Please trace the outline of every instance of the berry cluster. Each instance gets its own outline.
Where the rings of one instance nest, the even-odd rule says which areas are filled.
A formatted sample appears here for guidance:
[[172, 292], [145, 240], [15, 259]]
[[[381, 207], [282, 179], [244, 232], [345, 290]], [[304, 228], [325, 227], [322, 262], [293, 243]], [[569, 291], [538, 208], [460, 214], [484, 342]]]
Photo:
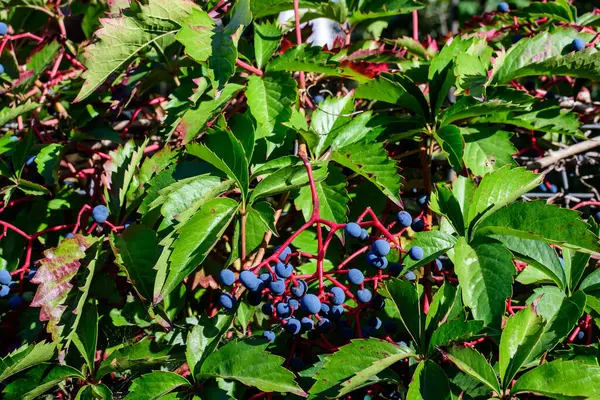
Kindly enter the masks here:
[[[10, 295], [10, 291], [13, 287], [17, 286], [17, 282], [13, 281], [10, 273], [6, 270], [0, 270], [0, 298], [5, 298]], [[24, 302], [23, 298], [18, 295], [12, 295], [8, 300], [8, 307], [11, 309], [16, 309], [20, 307]], [[34, 275], [35, 271], [32, 270]]]

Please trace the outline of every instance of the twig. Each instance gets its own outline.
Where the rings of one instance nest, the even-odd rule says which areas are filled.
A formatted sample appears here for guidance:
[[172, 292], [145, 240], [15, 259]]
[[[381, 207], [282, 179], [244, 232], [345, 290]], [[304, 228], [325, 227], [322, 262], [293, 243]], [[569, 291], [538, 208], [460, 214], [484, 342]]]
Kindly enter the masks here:
[[596, 137], [587, 141], [578, 143], [561, 150], [554, 152], [547, 156], [537, 160], [531, 162], [527, 164], [527, 168], [531, 170], [538, 169], [542, 169], [554, 164], [558, 161], [567, 157], [580, 153], [598, 146], [600, 146], [600, 137]]

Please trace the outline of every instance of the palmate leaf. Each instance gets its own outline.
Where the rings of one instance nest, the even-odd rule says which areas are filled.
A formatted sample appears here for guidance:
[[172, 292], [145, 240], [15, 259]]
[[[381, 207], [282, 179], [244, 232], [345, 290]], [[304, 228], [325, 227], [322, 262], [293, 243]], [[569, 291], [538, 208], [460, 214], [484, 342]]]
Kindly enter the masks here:
[[398, 205], [401, 203], [399, 194], [401, 187], [401, 180], [396, 162], [388, 157], [386, 152], [381, 143], [361, 143], [348, 146], [331, 153], [332, 160], [345, 167], [350, 169], [367, 179], [380, 189], [391, 201]]
[[577, 9], [565, 0], [557, 0], [547, 3], [535, 2], [528, 5], [528, 6], [514, 12], [515, 15], [524, 17], [537, 19], [546, 17], [552, 19], [562, 22], [569, 23], [575, 22], [577, 18]]
[[4, 388], [3, 392], [5, 400], [31, 400], [36, 399], [45, 392], [67, 379], [72, 378], [85, 379], [81, 372], [74, 368], [68, 366], [62, 365], [47, 364], [43, 363], [29, 370], [22, 376], [13, 381]]
[[464, 163], [476, 176], [483, 176], [499, 169], [507, 165], [512, 166], [517, 165], [512, 156], [517, 153], [517, 150], [511, 142], [512, 132], [497, 129], [492, 126], [479, 125], [475, 125], [467, 128], [460, 128], [462, 134], [465, 142], [464, 155]]
[[98, 335], [98, 313], [96, 307], [93, 303], [85, 303], [81, 309], [77, 310], [77, 313], [81, 315], [80, 323], [77, 324], [76, 328], [70, 336], [70, 338], [84, 359], [90, 371], [93, 371], [97, 345]]
[[283, 358], [269, 353], [266, 349], [269, 343], [263, 340], [259, 341], [251, 340], [230, 342], [206, 358], [205, 362], [201, 366], [196, 378], [220, 378], [238, 381], [248, 386], [253, 386], [264, 392], [275, 392], [290, 393], [301, 396], [307, 395], [295, 382], [293, 373], [282, 367]]
[[[73, 239], [65, 239], [61, 241], [58, 247], [44, 251], [44, 257], [40, 262], [40, 266], [32, 282], [39, 285], [31, 305], [33, 307], [41, 307], [40, 316], [40, 321], [49, 321], [46, 328], [57, 340], [61, 335], [63, 326], [59, 325], [62, 316], [67, 307], [65, 303], [73, 285], [70, 281], [78, 273], [83, 259], [89, 256], [90, 262], [88, 268], [92, 269], [95, 262], [94, 256], [99, 254], [86, 254], [86, 251], [96, 244], [98, 239], [93, 237], [76, 234]], [[84, 300], [88, 293], [84, 291], [81, 296]], [[93, 275], [93, 271], [89, 270], [88, 279]], [[88, 253], [99, 253], [97, 249]], [[85, 286], [89, 289], [87, 282]]]
[[96, 373], [96, 378], [100, 379], [107, 374], [115, 372], [120, 372], [128, 370], [140, 370], [155, 365], [163, 364], [171, 358], [169, 354], [171, 348], [158, 345], [150, 337], [146, 337], [136, 343], [132, 344], [124, 344], [114, 349], [100, 365]]
[[0, 381], [4, 381], [7, 378], [17, 373], [33, 366], [50, 360], [54, 355], [56, 347], [55, 343], [46, 343], [44, 340], [36, 344], [31, 344], [16, 350], [0, 359]]
[[43, 147], [36, 156], [35, 161], [37, 170], [44, 178], [46, 184], [54, 184], [58, 178], [58, 169], [61, 158], [61, 154], [64, 148], [62, 144], [53, 143]]
[[493, 368], [488, 362], [483, 355], [473, 348], [468, 346], [454, 346], [443, 354], [461, 370], [485, 385], [491, 390], [500, 395], [501, 391], [500, 386], [495, 372]]
[[448, 400], [452, 398], [448, 379], [443, 369], [434, 362], [430, 360], [426, 360], [419, 363], [414, 373], [413, 378], [410, 384], [406, 399], [409, 400]]
[[[309, 390], [310, 398], [336, 398], [353, 390], [372, 377], [402, 359], [415, 356], [413, 352], [406, 346], [393, 344], [379, 339], [371, 339], [363, 340], [352, 340], [350, 344], [343, 346], [336, 352], [326, 357], [324, 366], [313, 377], [316, 381]], [[368, 374], [363, 373], [368, 370]]]
[[256, 63], [258, 68], [260, 69], [267, 64], [269, 60], [279, 46], [282, 38], [282, 27], [274, 21], [274, 23], [268, 22], [262, 23], [254, 23], [254, 46]]
[[457, 169], [462, 169], [463, 160], [463, 155], [465, 144], [460, 129], [454, 125], [445, 125], [434, 132], [434, 137], [446, 155], [451, 166]]
[[134, 379], [129, 389], [129, 393], [125, 396], [124, 400], [156, 400], [160, 398], [164, 395], [180, 387], [190, 385], [190, 382], [185, 378], [175, 373], [166, 371], [153, 371], [138, 378]]
[[234, 312], [228, 313], [219, 313], [211, 319], [206, 314], [202, 314], [198, 322], [189, 333], [187, 337], [186, 348], [186, 358], [192, 375], [195, 376], [199, 371], [203, 361], [215, 351], [222, 337], [231, 326], [235, 316]]
[[116, 18], [105, 18], [100, 20], [102, 27], [95, 33], [99, 40], [86, 49], [86, 65], [87, 69], [84, 74], [85, 81], [75, 101], [81, 101], [93, 93], [110, 75], [123, 69], [142, 50], [166, 37], [174, 35], [179, 30], [184, 19], [197, 7], [191, 0], [151, 0], [148, 5], [138, 6], [133, 6], [129, 15]]
[[436, 184], [435, 190], [431, 195], [429, 205], [430, 209], [436, 213], [445, 217], [452, 226], [455, 232], [464, 237], [465, 224], [462, 210], [459, 202], [450, 189], [442, 185]]
[[321, 47], [313, 46], [303, 45], [289, 49], [284, 53], [273, 59], [267, 66], [267, 72], [286, 71], [299, 71], [321, 73], [331, 76], [342, 76], [342, 70], [337, 63], [331, 61], [333, 54], [322, 51]]
[[449, 250], [453, 248], [457, 241], [455, 237], [440, 231], [436, 230], [434, 231], [426, 231], [416, 233], [410, 245], [407, 250], [415, 246], [419, 246], [424, 250], [425, 256], [423, 259], [416, 261], [408, 257], [404, 259], [404, 271], [414, 269], [431, 262], [438, 257], [444, 254]]
[[[308, 176], [304, 165], [291, 165], [281, 168], [265, 177], [259, 182], [252, 192], [250, 198], [250, 202], [253, 202], [260, 198], [273, 195], [292, 190], [298, 189], [305, 186], [308, 182]], [[314, 182], [319, 182], [325, 179], [327, 175], [327, 167], [324, 165], [318, 165], [312, 164]], [[278, 160], [277, 165], [281, 164]]]

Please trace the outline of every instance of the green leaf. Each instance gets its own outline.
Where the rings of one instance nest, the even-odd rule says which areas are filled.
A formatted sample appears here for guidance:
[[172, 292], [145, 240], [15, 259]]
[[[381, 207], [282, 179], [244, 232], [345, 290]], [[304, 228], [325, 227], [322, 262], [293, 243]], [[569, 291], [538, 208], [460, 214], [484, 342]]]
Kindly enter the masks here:
[[429, 338], [438, 327], [442, 323], [446, 320], [450, 312], [455, 306], [457, 299], [457, 289], [445, 281], [433, 297], [428, 311], [426, 316], [425, 329], [426, 338]]
[[579, 216], [579, 212], [548, 204], [544, 201], [534, 201], [529, 203], [517, 202], [500, 209], [481, 222], [475, 232], [477, 236], [492, 235], [510, 235], [523, 238], [539, 240], [579, 250], [588, 253], [598, 253], [598, 238], [589, 230], [589, 226]]
[[441, 255], [445, 254], [449, 250], [453, 248], [458, 241], [455, 237], [440, 231], [424, 231], [415, 234], [411, 243], [407, 250], [415, 246], [419, 246], [424, 250], [425, 256], [423, 259], [416, 261], [408, 257], [403, 258], [404, 266], [404, 272], [426, 264], [432, 261]]
[[331, 61], [332, 54], [324, 51], [320, 47], [314, 46], [303, 45], [291, 48], [284, 53], [273, 59], [267, 66], [267, 71], [271, 72], [282, 71], [288, 71], [290, 72], [299, 71], [321, 73], [331, 76], [342, 76], [342, 71], [337, 64]]
[[515, 270], [512, 260], [512, 255], [501, 243], [488, 239], [468, 244], [464, 238], [460, 238], [454, 248], [454, 254], [452, 260], [455, 266], [455, 270], [462, 288], [463, 303], [470, 308], [475, 319], [484, 321], [486, 325], [499, 325], [504, 314], [506, 299], [512, 295], [512, 280]]
[[198, 378], [218, 377], [229, 380], [237, 380], [245, 385], [256, 387], [263, 392], [275, 392], [290, 393], [302, 396], [306, 395], [296, 383], [293, 374], [281, 366], [285, 359], [269, 353], [266, 349], [269, 343], [264, 341], [245, 340], [230, 342], [206, 358], [201, 366]]
[[27, 372], [6, 386], [3, 391], [5, 400], [31, 400], [36, 399], [45, 392], [69, 378], [73, 378], [86, 379], [78, 370], [68, 366], [49, 364], [41, 364], [27, 371]]
[[72, 336], [72, 340], [87, 364], [90, 372], [94, 370], [94, 364], [96, 353], [96, 349], [98, 337], [98, 313], [95, 305], [90, 303], [86, 303], [83, 308], [83, 310], [78, 310], [82, 316], [76, 330]]
[[443, 354], [461, 370], [485, 385], [497, 394], [501, 394], [500, 384], [493, 368], [488, 362], [483, 355], [473, 348], [468, 346], [463, 347], [459, 346], [455, 346], [448, 350], [448, 352]]
[[40, 49], [30, 56], [26, 66], [25, 73], [15, 84], [15, 87], [23, 87], [25, 88], [32, 84], [42, 73], [56, 58], [61, 47], [61, 45], [58, 40], [54, 40], [51, 42], [46, 44]]
[[154, 283], [156, 275], [156, 270], [152, 269], [158, 260], [158, 239], [155, 231], [143, 225], [133, 224], [118, 235], [112, 234], [110, 237], [110, 242], [115, 258], [115, 262], [124, 270], [127, 275], [128, 280], [142, 299], [147, 300], [152, 299]]
[[367, 340], [353, 340], [348, 344], [340, 347], [338, 351], [326, 357], [324, 366], [313, 377], [315, 382], [309, 391], [310, 398], [338, 398], [356, 389], [371, 378], [402, 359], [415, 356], [407, 346], [393, 344], [379, 339], [372, 338]]
[[48, 189], [43, 186], [33, 182], [28, 181], [24, 179], [18, 179], [17, 183], [18, 185], [17, 187], [27, 195], [35, 196], [39, 196], [46, 195], [52, 193]]
[[169, 259], [169, 268], [165, 282], [160, 292], [154, 295], [154, 305], [159, 302], [182, 282], [184, 278], [194, 271], [204, 260], [210, 251], [221, 237], [237, 212], [239, 205], [236, 201], [228, 198], [216, 198], [205, 203], [177, 232], [177, 237], [171, 246], [172, 252]]
[[[298, 189], [308, 184], [308, 177], [304, 165], [295, 166], [291, 165], [280, 169], [275, 172], [268, 175], [256, 185], [250, 196], [250, 203], [262, 197], [270, 196], [287, 191]], [[325, 179], [327, 175], [327, 169], [324, 165], [316, 169], [313, 163], [313, 175], [315, 182], [319, 182]]]
[[461, 53], [456, 55], [454, 73], [456, 76], [456, 89], [454, 93], [456, 95], [467, 93], [467, 94], [476, 98], [483, 98], [486, 93], [486, 87], [488, 79], [487, 68], [487, 63], [484, 61], [477, 55], [466, 53]]
[[24, 114], [37, 108], [41, 105], [36, 103], [30, 102], [26, 102], [28, 103], [23, 104], [13, 107], [6, 107], [0, 110], [0, 125], [5, 125], [10, 122], [14, 120], [19, 116]]
[[[522, 104], [510, 102], [497, 98], [490, 98], [485, 101], [481, 101], [471, 97], [464, 96], [459, 98], [456, 102], [444, 111], [441, 118], [441, 127], [458, 121], [470, 119], [477, 117], [491, 116], [489, 122], [510, 123], [507, 116], [509, 112], [523, 111], [524, 107]], [[484, 118], [479, 120], [488, 121]]]
[[21, 172], [28, 158], [30, 157], [34, 142], [34, 136], [31, 131], [24, 134], [21, 140], [17, 141], [15, 148], [12, 155], [12, 161], [14, 169], [17, 177], [21, 177]]
[[187, 337], [186, 348], [186, 357], [190, 370], [194, 376], [198, 373], [203, 361], [215, 351], [223, 335], [227, 332], [231, 325], [236, 313], [219, 313], [211, 319], [206, 314], [202, 314], [198, 322], [189, 333]]
[[547, 275], [560, 288], [564, 290], [567, 287], [566, 282], [565, 272], [555, 251], [552, 247], [543, 241], [527, 239], [506, 235], [492, 235], [493, 238], [503, 243], [519, 260], [523, 261]]
[[53, 184], [57, 182], [58, 176], [58, 169], [63, 149], [63, 145], [61, 144], [54, 143], [44, 146], [36, 156], [35, 161], [37, 167], [37, 171], [44, 177], [46, 184]]
[[447, 400], [452, 399], [448, 379], [443, 369], [434, 362], [430, 360], [426, 360], [419, 363], [415, 371], [411, 382], [409, 388], [406, 399], [409, 400]]
[[[224, 88], [226, 83], [235, 71], [236, 61], [238, 53], [237, 48], [237, 38], [235, 38], [226, 33], [223, 29], [217, 26], [213, 30], [213, 34], [211, 38], [211, 53], [208, 59], [209, 65], [215, 76], [216, 82], [215, 89], [220, 90]], [[237, 6], [240, 2], [236, 2]]]
[[586, 303], [586, 297], [584, 293], [580, 291], [575, 292], [572, 296], [568, 297], [565, 293], [558, 288], [545, 286], [535, 290], [533, 295], [526, 302], [534, 305], [537, 313], [547, 322], [545, 326], [540, 340], [532, 351], [528, 361], [534, 361], [541, 356], [545, 352], [552, 350], [555, 346], [562, 342], [574, 328], [577, 324], [579, 319], [583, 314]]
[[434, 348], [442, 346], [447, 346], [453, 343], [469, 340], [479, 333], [483, 329], [484, 325], [482, 321], [475, 320], [469, 321], [464, 321], [460, 319], [454, 319], [446, 322], [440, 325], [434, 332], [430, 339], [429, 348], [429, 352], [432, 353]]
[[435, 191], [431, 194], [429, 206], [432, 211], [447, 218], [450, 223], [453, 227], [455, 232], [462, 236], [465, 234], [465, 224], [461, 207], [458, 200], [450, 190], [445, 186], [437, 184], [435, 186]]
[[575, 251], [575, 250], [565, 247], [562, 251], [563, 261], [563, 265], [566, 277], [568, 290], [572, 292], [577, 287], [590, 259], [590, 254]]
[[406, 329], [411, 336], [416, 345], [424, 351], [423, 346], [424, 340], [425, 320], [426, 316], [422, 312], [421, 297], [422, 291], [409, 281], [404, 279], [390, 278], [385, 284], [385, 288], [380, 292], [386, 297], [390, 299], [394, 308]]
[[331, 153], [331, 159], [344, 167], [348, 168], [371, 182], [381, 190], [390, 200], [396, 204], [401, 204], [399, 193], [401, 188], [401, 179], [396, 161], [390, 159], [381, 143], [357, 143], [340, 149]]
[[287, 72], [273, 72], [260, 76], [252, 75], [248, 81], [248, 87], [246, 94], [248, 101], [248, 106], [252, 115], [258, 123], [256, 135], [257, 138], [269, 137], [286, 128], [281, 124], [288, 121], [292, 114], [292, 104], [296, 101], [297, 97], [296, 81]]
[[9, 377], [17, 373], [33, 366], [50, 360], [53, 356], [55, 352], [56, 346], [54, 343], [46, 343], [44, 340], [36, 344], [30, 344], [20, 348], [0, 359], [0, 381], [3, 381]]
[[571, 46], [572, 41], [579, 36], [585, 40], [593, 35], [584, 35], [575, 28], [557, 28], [551, 32], [546, 31], [529, 38], [523, 38], [510, 48], [504, 56], [498, 58], [494, 66], [494, 71], [491, 79], [494, 84], [505, 84], [516, 78], [535, 75], [557, 75], [578, 77], [596, 80], [600, 79], [600, 55], [592, 49], [582, 52], [573, 52]]
[[348, 114], [353, 111], [353, 97], [351, 93], [345, 96], [338, 98], [334, 97], [330, 97], [318, 105], [318, 107], [313, 113], [311, 117], [311, 130], [316, 133], [317, 139], [315, 143], [310, 146], [316, 157], [319, 157], [331, 142], [332, 138], [330, 134], [349, 120]]
[[82, 387], [77, 393], [75, 400], [91, 400], [95, 399], [106, 400], [113, 400], [113, 394], [111, 390], [107, 386], [103, 384], [99, 384], [95, 385], [94, 384], [90, 384]]
[[462, 169], [462, 162], [465, 143], [464, 142], [460, 129], [453, 125], [445, 125], [434, 132], [434, 137], [439, 144], [446, 155], [451, 166], [458, 169]]
[[192, 2], [181, 0], [151, 0], [148, 4], [130, 9], [132, 12], [117, 18], [109, 18], [101, 19], [102, 28], [96, 31], [97, 41], [86, 49], [86, 70], [83, 75], [85, 81], [75, 101], [81, 101], [90, 95], [111, 75], [118, 72], [127, 66], [138, 54], [149, 46], [155, 44], [176, 33], [185, 19], [197, 6]]
[[454, 183], [453, 182], [452, 192], [454, 196], [457, 200], [459, 204], [462, 211], [463, 217], [465, 224], [464, 229], [466, 229], [469, 221], [469, 215], [470, 207], [473, 201], [474, 196], [476, 191], [476, 186], [474, 181], [468, 178], [462, 176], [458, 176]]
[[499, 170], [489, 174], [484, 177], [473, 195], [469, 209], [469, 216], [466, 223], [472, 228], [470, 228], [473, 233], [473, 226], [486, 218], [502, 207], [516, 200], [523, 194], [538, 186], [543, 180], [543, 175], [535, 174], [523, 168], [514, 168], [504, 167]]
[[125, 396], [124, 400], [157, 400], [162, 396], [182, 386], [187, 386], [191, 384], [187, 379], [173, 372], [161, 371], [154, 371], [133, 380], [132, 384], [129, 389], [129, 393]]
[[314, 19], [321, 18], [326, 18], [336, 22], [340, 24], [344, 24], [348, 17], [348, 7], [345, 2], [328, 2], [326, 3], [320, 3], [318, 7], [311, 9], [302, 15], [301, 22], [305, 22], [310, 21]]
[[600, 269], [597, 269], [588, 275], [580, 284], [579, 289], [587, 294], [588, 294], [594, 291], [600, 290]]
[[564, 0], [556, 0], [556, 1], [545, 3], [534, 2], [525, 7], [520, 10], [515, 11], [515, 15], [535, 19], [547, 17], [561, 22], [572, 23], [576, 21], [577, 11], [575, 7]]
[[[275, 211], [267, 201], [261, 201], [247, 206], [246, 233], [246, 249], [247, 253], [254, 251], [262, 242], [266, 233], [270, 231], [277, 235], [277, 232], [274, 223]], [[239, 258], [239, 253], [235, 255]]]
[[483, 176], [508, 165], [513, 166], [517, 165], [512, 156], [518, 152], [510, 140], [514, 133], [496, 129], [490, 126], [477, 125], [467, 128], [460, 128], [465, 142], [464, 157], [464, 163], [476, 176]]
[[544, 330], [545, 323], [542, 317], [537, 314], [532, 307], [528, 306], [509, 318], [505, 326], [501, 337], [499, 359], [499, 371], [504, 390], [509, 387], [513, 379], [530, 355], [539, 342]]
[[117, 348], [111, 352], [107, 358], [100, 364], [95, 376], [99, 379], [107, 374], [115, 372], [120, 372], [128, 370], [138, 370], [146, 368], [150, 366], [162, 364], [169, 360], [169, 347], [162, 347], [152, 341], [151, 337], [147, 337], [134, 344], [127, 344]]
[[254, 22], [254, 48], [257, 67], [260, 69], [267, 64], [271, 57], [278, 48], [282, 38], [282, 29], [280, 25], [275, 22], [265, 22], [261, 24]]
[[560, 360], [542, 364], [534, 369], [523, 374], [517, 381], [511, 390], [512, 394], [528, 392], [557, 399], [574, 398], [597, 398], [600, 394], [600, 366], [588, 364], [580, 361], [564, 361]]

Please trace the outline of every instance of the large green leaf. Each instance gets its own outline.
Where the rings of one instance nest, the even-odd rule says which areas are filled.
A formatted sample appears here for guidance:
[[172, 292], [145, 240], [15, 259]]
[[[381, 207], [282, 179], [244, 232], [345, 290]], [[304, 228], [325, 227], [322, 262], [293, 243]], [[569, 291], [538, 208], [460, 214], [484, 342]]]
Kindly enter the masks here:
[[81, 372], [71, 367], [67, 366], [43, 363], [36, 366], [6, 386], [3, 391], [5, 400], [31, 400], [36, 399], [45, 392], [69, 378], [74, 378], [85, 379]]
[[531, 353], [537, 345], [544, 331], [545, 323], [542, 317], [538, 315], [532, 306], [528, 306], [509, 318], [504, 328], [501, 338], [499, 354], [499, 370], [502, 383], [504, 389], [509, 387], [514, 377], [529, 357]]
[[230, 342], [206, 358], [202, 364], [199, 372], [196, 376], [200, 378], [220, 378], [238, 381], [248, 386], [253, 386], [264, 392], [277, 392], [290, 393], [302, 396], [307, 395], [295, 382], [293, 373], [282, 367], [283, 358], [269, 353], [266, 349], [269, 343], [264, 341], [246, 340]]
[[425, 329], [426, 338], [428, 339], [441, 323], [445, 322], [453, 308], [457, 304], [457, 300], [460, 304], [460, 293], [457, 297], [457, 289], [453, 286], [446, 282], [445, 281], [433, 297], [428, 311], [426, 316]]
[[[576, 251], [567, 247], [562, 248], [563, 266], [565, 273], [569, 291], [573, 292], [578, 285], [582, 277], [590, 259], [590, 254], [582, 252]], [[593, 227], [591, 227], [591, 231], [595, 231]]]
[[198, 322], [188, 334], [186, 345], [186, 357], [190, 371], [195, 375], [198, 373], [203, 361], [215, 351], [222, 337], [231, 326], [235, 313], [220, 313], [212, 318], [208, 318], [207, 314], [202, 314]]
[[37, 170], [44, 178], [46, 184], [54, 184], [58, 178], [58, 169], [61, 158], [61, 154], [64, 148], [62, 144], [53, 143], [43, 147], [36, 156], [35, 161]]
[[598, 252], [598, 238], [589, 230], [589, 226], [580, 217], [579, 212], [548, 204], [543, 201], [534, 201], [529, 203], [517, 202], [500, 209], [488, 217], [479, 224], [475, 234], [479, 236], [490, 235], [509, 235], [529, 239], [540, 240], [590, 253]]
[[99, 40], [86, 49], [86, 70], [83, 75], [85, 81], [75, 101], [81, 101], [90, 95], [111, 75], [118, 72], [124, 68], [142, 51], [149, 46], [156, 44], [177, 32], [185, 18], [197, 7], [193, 2], [184, 0], [152, 0], [146, 5], [133, 7], [128, 14], [117, 18], [109, 18], [101, 19], [102, 28], [95, 33]]
[[5, 125], [10, 122], [14, 120], [19, 116], [24, 114], [37, 108], [41, 105], [36, 103], [31, 102], [27, 102], [27, 103], [12, 107], [6, 107], [0, 110], [0, 125]]
[[[297, 166], [291, 165], [280, 169], [268, 175], [258, 183], [252, 192], [250, 198], [250, 203], [262, 197], [278, 194], [286, 191], [298, 189], [305, 186], [308, 182], [308, 176], [304, 165]], [[313, 176], [316, 182], [324, 180], [327, 175], [327, 170], [326, 166], [322, 166], [317, 169], [313, 163]]]
[[424, 351], [423, 346], [425, 338], [425, 320], [426, 316], [422, 311], [422, 306], [421, 302], [422, 290], [407, 280], [403, 279], [392, 278], [386, 282], [385, 287], [380, 291], [384, 296], [390, 299], [395, 312], [408, 332], [411, 336], [416, 346]]
[[175, 373], [166, 371], [154, 371], [138, 378], [134, 379], [129, 389], [129, 393], [125, 396], [124, 400], [155, 400], [159, 399], [164, 395], [179, 387], [190, 385], [190, 382], [185, 378]]
[[98, 338], [98, 314], [96, 306], [91, 303], [86, 303], [82, 310], [77, 310], [81, 315], [81, 319], [74, 332], [71, 337], [74, 344], [87, 364], [89, 371], [93, 371]]
[[31, 344], [16, 350], [0, 359], [0, 381], [4, 381], [7, 378], [17, 373], [33, 366], [50, 360], [53, 356], [55, 352], [56, 346], [54, 343], [46, 343], [44, 340], [36, 344]]
[[476, 350], [468, 346], [463, 347], [459, 346], [454, 346], [448, 350], [448, 352], [444, 354], [461, 370], [485, 385], [497, 394], [501, 393], [500, 385], [494, 369], [488, 362], [483, 355]]
[[435, 191], [431, 194], [429, 205], [430, 209], [436, 213], [445, 217], [453, 227], [455, 232], [462, 236], [465, 234], [465, 223], [462, 210], [458, 200], [450, 190], [445, 186], [437, 184], [435, 187]]
[[421, 247], [424, 251], [425, 256], [423, 259], [416, 261], [407, 256], [403, 259], [405, 271], [416, 268], [431, 262], [439, 256], [444, 254], [449, 250], [453, 248], [457, 241], [455, 237], [440, 231], [424, 231], [415, 234], [411, 243], [407, 250], [415, 246]]
[[143, 225], [134, 224], [126, 229], [120, 234], [110, 236], [110, 240], [111, 246], [115, 255], [115, 262], [126, 272], [128, 279], [140, 297], [145, 300], [152, 299], [154, 283], [157, 272], [153, 268], [157, 261], [159, 256], [157, 235], [154, 230]]
[[579, 289], [587, 294], [600, 290], [600, 268], [591, 273], [585, 278], [584, 278], [579, 287]]
[[476, 189], [476, 183], [471, 179], [459, 175], [452, 185], [452, 192], [454, 196], [457, 200], [462, 211], [463, 216], [463, 220], [465, 224], [463, 229], [467, 229], [469, 221], [469, 217], [470, 207], [473, 201], [475, 195]]
[[497, 170], [507, 165], [512, 166], [517, 165], [512, 156], [517, 153], [517, 150], [511, 142], [510, 139], [513, 133], [507, 131], [499, 130], [491, 126], [480, 125], [476, 125], [471, 127], [461, 129], [465, 143], [464, 156], [464, 163], [476, 176], [483, 176]]
[[249, 78], [246, 94], [248, 101], [248, 106], [252, 115], [257, 122], [257, 127], [256, 138], [270, 137], [286, 128], [280, 124], [288, 121], [292, 114], [292, 104], [296, 101], [297, 97], [296, 82], [289, 73], [283, 72], [272, 72], [261, 77], [254, 75]]
[[340, 98], [330, 97], [318, 105], [318, 107], [313, 113], [311, 117], [311, 131], [314, 132], [316, 139], [311, 141], [309, 144], [316, 157], [319, 157], [331, 142], [332, 138], [330, 135], [335, 129], [343, 125], [351, 119], [347, 116], [353, 111], [353, 96], [350, 94]]
[[512, 394], [528, 392], [557, 399], [596, 398], [600, 397], [600, 367], [597, 365], [587, 364], [580, 361], [564, 361], [560, 360], [543, 364], [534, 369], [523, 374], [517, 381], [511, 390]]
[[321, 47], [313, 46], [303, 45], [289, 49], [284, 53], [273, 59], [267, 66], [267, 71], [271, 72], [280, 71], [300, 71], [320, 73], [326, 74], [330, 76], [342, 76], [342, 70], [331, 59], [333, 54], [323, 51]]
[[465, 143], [460, 130], [456, 125], [445, 125], [434, 132], [434, 137], [446, 155], [451, 166], [457, 169], [461, 169], [462, 168]]
[[[434, 332], [430, 339], [429, 346], [429, 353], [432, 354], [435, 348], [441, 346], [447, 346], [454, 343], [463, 342], [476, 336], [484, 327], [483, 322], [476, 320], [464, 321], [461, 319], [454, 319], [441, 324]], [[462, 302], [454, 307], [462, 307]]]
[[452, 398], [449, 385], [448, 379], [443, 369], [434, 362], [430, 360], [426, 360], [419, 363], [413, 375], [406, 398], [408, 400], [448, 400]]
[[221, 237], [236, 213], [239, 205], [236, 201], [228, 198], [217, 198], [207, 202], [177, 231], [177, 237], [171, 246], [172, 252], [169, 259], [169, 267], [165, 282], [159, 293], [155, 293], [154, 300], [155, 304], [159, 302], [182, 282], [184, 278], [194, 271], [204, 260], [212, 248]]
[[254, 48], [257, 67], [260, 69], [266, 64], [279, 46], [282, 38], [282, 28], [277, 23], [267, 22], [261, 23], [263, 24], [254, 23]]
[[397, 164], [394, 160], [390, 159], [381, 143], [358, 143], [340, 149], [331, 153], [331, 159], [343, 166], [352, 170], [370, 181], [376, 186], [392, 201], [396, 204], [400, 204], [400, 200], [401, 178], [399, 174]]
[[457, 121], [492, 115], [494, 120], [500, 119], [496, 115], [504, 115], [508, 112], [521, 111], [525, 108], [522, 104], [510, 102], [499, 98], [490, 98], [485, 101], [481, 101], [471, 97], [463, 96], [458, 99], [455, 104], [446, 109], [442, 115], [441, 122], [442, 127]]
[[473, 227], [478, 221], [482, 221], [497, 210], [519, 198], [523, 194], [538, 186], [543, 180], [543, 175], [535, 174], [523, 168], [516, 168], [512, 169], [507, 166], [484, 177], [473, 195], [469, 209], [467, 223], [471, 228], [471, 233]]
[[124, 344], [116, 347], [100, 365], [97, 370], [95, 378], [100, 379], [107, 374], [115, 372], [120, 372], [128, 370], [138, 370], [146, 368], [150, 366], [162, 364], [169, 360], [170, 347], [163, 347], [154, 342], [149, 336], [133, 344]]
[[556, 0], [554, 1], [545, 3], [539, 2], [534, 2], [523, 8], [514, 12], [517, 16], [521, 16], [531, 18], [548, 18], [567, 23], [574, 23], [577, 18], [577, 9], [566, 0]]
[[512, 280], [516, 271], [512, 261], [513, 255], [499, 242], [488, 239], [468, 244], [464, 238], [460, 238], [454, 248], [453, 260], [455, 268], [462, 289], [463, 303], [469, 307], [475, 319], [484, 321], [486, 325], [492, 324], [498, 326], [504, 313], [506, 299], [512, 295]]
[[372, 338], [367, 340], [353, 340], [348, 344], [342, 347], [336, 352], [326, 357], [324, 366], [314, 376], [315, 382], [309, 391], [310, 398], [337, 398], [352, 391], [371, 378], [398, 361], [414, 355], [408, 347]]

